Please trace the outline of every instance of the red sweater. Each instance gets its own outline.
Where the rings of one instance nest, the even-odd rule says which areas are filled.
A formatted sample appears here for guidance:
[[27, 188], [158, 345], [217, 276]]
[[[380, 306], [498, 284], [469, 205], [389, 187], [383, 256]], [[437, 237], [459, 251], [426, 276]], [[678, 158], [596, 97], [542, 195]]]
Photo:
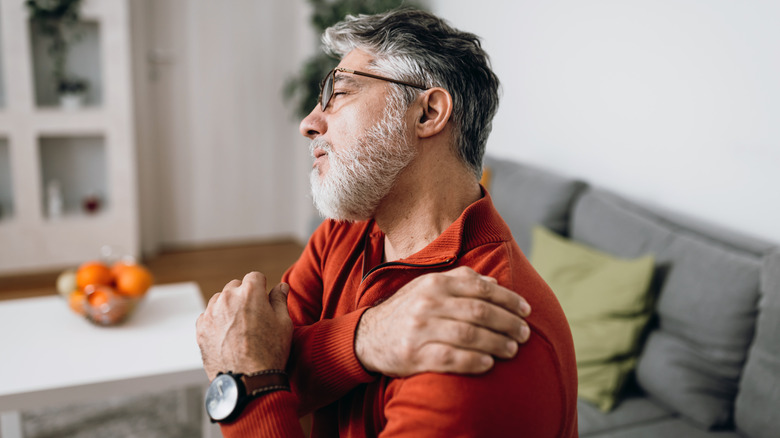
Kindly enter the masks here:
[[[373, 221], [354, 223], [325, 221], [312, 236], [300, 259], [288, 270], [283, 279], [292, 286], [288, 301], [290, 314], [296, 327], [289, 366], [293, 388], [299, 399], [299, 414], [314, 411], [313, 437], [419, 436], [494, 436], [577, 437], [577, 376], [572, 338], [564, 315], [553, 293], [525, 258], [486, 192], [485, 196], [467, 208], [459, 218], [433, 242], [416, 254], [396, 262], [382, 263], [384, 235]], [[392, 378], [370, 374], [361, 366], [354, 353], [354, 335], [362, 312], [390, 296], [408, 282], [425, 273], [447, 271], [459, 266], [468, 266], [482, 274], [496, 278], [500, 284], [521, 294], [534, 309], [528, 320], [532, 335], [512, 360], [498, 360], [491, 371], [477, 376], [424, 373], [405, 378]], [[295, 428], [295, 436], [300, 433], [293, 407], [296, 403], [296, 395], [278, 392], [253, 401], [236, 423], [223, 427], [224, 437], [284, 435]]]

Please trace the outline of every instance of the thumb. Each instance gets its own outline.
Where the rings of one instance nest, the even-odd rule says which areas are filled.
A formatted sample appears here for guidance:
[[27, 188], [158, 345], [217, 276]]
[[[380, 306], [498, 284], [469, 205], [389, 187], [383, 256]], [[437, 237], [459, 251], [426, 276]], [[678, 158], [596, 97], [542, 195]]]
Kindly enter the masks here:
[[278, 283], [269, 293], [269, 301], [274, 311], [278, 316], [282, 316], [289, 317], [287, 306], [287, 296], [289, 292], [289, 285], [285, 283]]

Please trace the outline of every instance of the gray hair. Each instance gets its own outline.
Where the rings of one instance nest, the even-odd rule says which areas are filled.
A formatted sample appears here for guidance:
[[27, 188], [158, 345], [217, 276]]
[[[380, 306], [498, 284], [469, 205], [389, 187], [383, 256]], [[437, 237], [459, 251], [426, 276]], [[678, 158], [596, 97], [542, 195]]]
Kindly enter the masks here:
[[[402, 80], [426, 86], [444, 88], [451, 94], [453, 101], [452, 121], [455, 127], [455, 148], [460, 159], [479, 177], [482, 171], [482, 160], [499, 99], [499, 80], [490, 67], [489, 58], [476, 35], [454, 29], [443, 20], [428, 12], [405, 8], [374, 15], [347, 16], [344, 20], [327, 29], [321, 38], [326, 52], [341, 58], [354, 49], [365, 51], [374, 57], [371, 68], [377, 72]], [[398, 101], [398, 95], [408, 107], [421, 91], [410, 87], [394, 84], [396, 88], [391, 99]]]

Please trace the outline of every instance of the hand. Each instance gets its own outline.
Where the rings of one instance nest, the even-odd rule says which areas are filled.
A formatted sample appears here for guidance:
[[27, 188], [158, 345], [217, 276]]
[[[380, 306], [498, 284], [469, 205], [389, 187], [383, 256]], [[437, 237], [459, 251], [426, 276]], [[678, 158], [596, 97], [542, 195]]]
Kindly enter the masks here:
[[228, 283], [221, 293], [217, 293], [211, 298], [205, 311], [198, 319], [196, 325], [197, 341], [201, 351], [204, 367], [209, 379], [213, 380], [219, 372], [249, 373], [271, 369], [284, 369], [289, 356], [293, 327], [287, 308], [286, 300], [289, 286], [283, 282], [266, 294], [266, 280], [262, 273], [253, 272], [246, 275], [242, 281], [234, 280]]
[[517, 353], [519, 343], [526, 342], [531, 332], [528, 325], [522, 318], [530, 314], [530, 306], [521, 296], [497, 284], [495, 279], [480, 275], [468, 267], [460, 267], [448, 272], [423, 275], [407, 284], [386, 301], [364, 312], [358, 325], [355, 342], [356, 356], [367, 370], [394, 377], [404, 377], [423, 372], [446, 372], [464, 374], [474, 374], [486, 372], [494, 365], [494, 357], [511, 358]]

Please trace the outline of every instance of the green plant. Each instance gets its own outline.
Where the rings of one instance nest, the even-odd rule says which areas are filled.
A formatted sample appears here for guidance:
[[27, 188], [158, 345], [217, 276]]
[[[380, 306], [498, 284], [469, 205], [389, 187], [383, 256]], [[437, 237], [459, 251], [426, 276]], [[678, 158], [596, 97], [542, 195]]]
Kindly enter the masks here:
[[80, 36], [77, 25], [80, 19], [80, 9], [82, 0], [25, 0], [25, 6], [27, 7], [32, 25], [48, 40], [47, 52], [53, 61], [53, 77], [56, 90], [61, 93], [78, 93], [86, 91], [88, 81], [66, 73], [66, 62], [69, 45], [77, 40]]
[[[318, 99], [320, 82], [329, 71], [338, 65], [338, 60], [331, 57], [320, 51], [319, 53], [309, 58], [303, 65], [299, 74], [293, 77], [286, 82], [284, 90], [285, 99], [293, 101], [295, 114], [299, 117], [304, 117], [312, 110]], [[401, 6], [420, 7], [419, 3], [406, 0], [309, 0], [313, 8], [311, 23], [316, 31], [317, 35], [321, 35], [325, 29], [343, 20], [346, 15], [373, 14], [384, 12]]]
[[88, 87], [88, 81], [74, 76], [72, 77], [65, 76], [59, 79], [58, 82], [57, 89], [58, 93], [62, 95], [67, 94], [80, 94], [85, 93]]

